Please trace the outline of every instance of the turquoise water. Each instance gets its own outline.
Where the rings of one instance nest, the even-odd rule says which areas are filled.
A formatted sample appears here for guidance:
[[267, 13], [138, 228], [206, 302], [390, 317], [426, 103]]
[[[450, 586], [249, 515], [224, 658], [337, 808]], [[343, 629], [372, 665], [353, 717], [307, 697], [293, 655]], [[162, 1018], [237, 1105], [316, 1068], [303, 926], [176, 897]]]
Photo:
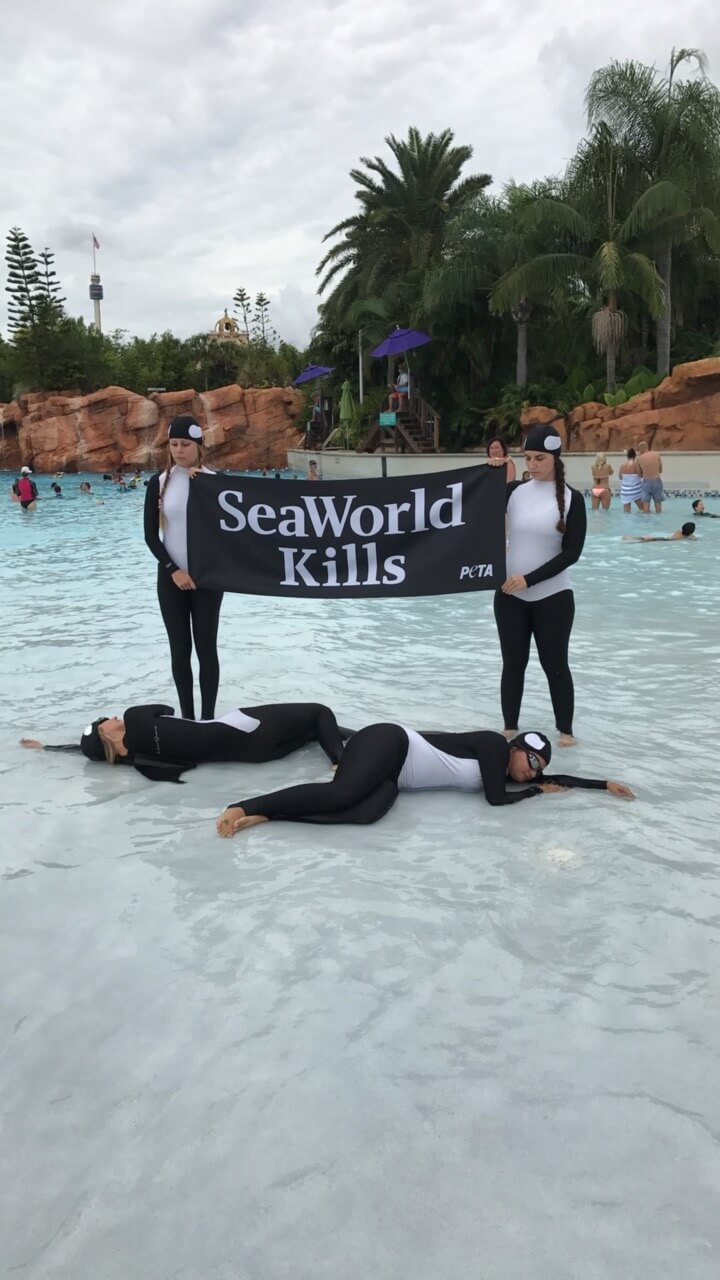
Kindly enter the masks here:
[[[717, 841], [720, 522], [701, 521], [695, 545], [622, 543], [622, 532], [672, 531], [689, 516], [689, 501], [673, 498], [660, 518], [590, 512], [586, 551], [574, 574], [578, 611], [573, 643], [579, 747], [561, 755], [564, 769], [625, 780], [639, 793], [632, 805], [595, 792], [549, 796], [499, 812], [464, 794], [404, 795], [384, 822], [367, 829], [267, 825], [227, 843], [214, 836], [215, 814], [246, 792], [329, 776], [318, 748], [268, 766], [200, 768], [176, 789], [65, 756], [25, 752], [15, 744], [23, 734], [67, 742], [93, 717], [175, 694], [154, 593], [154, 564], [141, 539], [143, 491], [121, 495], [93, 477], [105, 505], [74, 495], [81, 476], [61, 480], [67, 496], [25, 516], [6, 498], [10, 477], [0, 477], [3, 621], [0, 963], [5, 976], [1, 1064], [4, 1272], [33, 1280], [186, 1280], [456, 1280], [516, 1280], [716, 1277], [720, 1245], [717, 979], [720, 929]], [[490, 594], [422, 600], [320, 603], [226, 596], [221, 619], [221, 711], [242, 702], [324, 699], [351, 725], [394, 717], [429, 728], [499, 727], [499, 659]], [[522, 727], [551, 728], [547, 688], [534, 659], [527, 684]]]

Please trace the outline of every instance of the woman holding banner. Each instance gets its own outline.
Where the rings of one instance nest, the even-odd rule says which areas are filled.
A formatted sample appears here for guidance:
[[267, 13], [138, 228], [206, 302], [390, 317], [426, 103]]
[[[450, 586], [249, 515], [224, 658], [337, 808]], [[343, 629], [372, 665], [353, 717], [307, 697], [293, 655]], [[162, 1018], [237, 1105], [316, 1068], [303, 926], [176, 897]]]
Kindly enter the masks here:
[[[573, 746], [574, 687], [568, 660], [569, 644], [575, 609], [568, 568], [580, 558], [586, 535], [587, 517], [582, 494], [566, 485], [559, 433], [552, 427], [541, 425], [531, 428], [523, 445], [530, 481], [507, 485], [507, 579], [495, 597], [495, 614], [502, 654], [501, 702], [507, 739], [512, 739], [517, 733], [526, 670], [533, 638], [547, 679], [559, 737], [558, 746]], [[489, 458], [489, 465], [503, 465], [503, 460]]]
[[198, 656], [202, 720], [211, 720], [214, 716], [220, 676], [217, 637], [223, 592], [197, 588], [188, 570], [187, 506], [190, 481], [199, 472], [213, 474], [202, 462], [203, 430], [192, 415], [180, 415], [171, 421], [168, 432], [168, 453], [164, 472], [153, 475], [147, 486], [144, 513], [145, 541], [158, 562], [157, 590], [160, 609], [170, 645], [172, 672], [180, 703], [182, 718], [195, 720], [191, 658], [193, 642]]

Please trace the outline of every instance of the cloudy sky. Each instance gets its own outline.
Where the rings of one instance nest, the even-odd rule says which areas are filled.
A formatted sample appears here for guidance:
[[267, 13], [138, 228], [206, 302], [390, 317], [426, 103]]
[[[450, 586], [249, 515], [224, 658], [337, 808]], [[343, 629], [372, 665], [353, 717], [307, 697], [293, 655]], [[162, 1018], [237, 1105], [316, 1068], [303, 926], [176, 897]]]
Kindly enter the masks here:
[[103, 325], [143, 335], [169, 328], [181, 336], [210, 328], [239, 285], [271, 295], [275, 325], [288, 340], [303, 345], [316, 318], [315, 272], [325, 231], [354, 210], [349, 170], [361, 156], [381, 153], [386, 134], [404, 135], [412, 123], [426, 133], [449, 127], [475, 150], [471, 170], [492, 173], [495, 186], [561, 171], [583, 129], [583, 92], [591, 71], [613, 58], [637, 58], [665, 66], [672, 45], [701, 46], [709, 56], [712, 77], [720, 80], [720, 26], [706, 0], [635, 0], [400, 0], [234, 0], [27, 0], [4, 8], [0, 29], [4, 51], [0, 198], [3, 232], [17, 223], [37, 248], [52, 247], [70, 311], [92, 318], [87, 292], [92, 230], [101, 242], [99, 264], [105, 289]]

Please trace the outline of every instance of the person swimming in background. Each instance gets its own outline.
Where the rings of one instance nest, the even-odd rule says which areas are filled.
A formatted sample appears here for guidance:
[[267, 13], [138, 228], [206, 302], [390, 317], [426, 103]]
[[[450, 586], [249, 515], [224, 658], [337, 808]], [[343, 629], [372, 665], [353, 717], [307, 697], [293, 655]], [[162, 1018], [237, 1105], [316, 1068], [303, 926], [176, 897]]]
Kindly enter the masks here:
[[626, 535], [622, 541], [629, 541], [646, 543], [653, 542], [669, 542], [693, 540], [697, 540], [695, 536], [695, 530], [696, 526], [694, 522], [686, 522], [682, 527], [671, 535], [662, 536], [657, 535], [632, 536]]
[[692, 508], [694, 515], [701, 517], [719, 519], [720, 515], [706, 511], [705, 508], [704, 501], [700, 499], [696, 499], [692, 504]]
[[[484, 730], [465, 732], [419, 732], [396, 723], [378, 723], [367, 726], [349, 737], [332, 782], [298, 785], [231, 804], [219, 816], [215, 826], [220, 837], [230, 837], [237, 832], [267, 821], [372, 824], [386, 815], [402, 791], [449, 789], [482, 794], [491, 806], [506, 806], [538, 795], [573, 788], [598, 789], [626, 799], [635, 799], [632, 790], [623, 783], [596, 779], [583, 779], [567, 774], [544, 776], [553, 750], [545, 733], [536, 732], [520, 733], [508, 742], [502, 733]], [[534, 784], [517, 791], [507, 791], [507, 783]]]
[[54, 482], [51, 485], [51, 489], [52, 489], [56, 498], [63, 498], [62, 488], [58, 483]]
[[88, 494], [92, 495], [93, 491], [90, 483], [86, 481], [80, 482], [79, 490], [81, 493]]

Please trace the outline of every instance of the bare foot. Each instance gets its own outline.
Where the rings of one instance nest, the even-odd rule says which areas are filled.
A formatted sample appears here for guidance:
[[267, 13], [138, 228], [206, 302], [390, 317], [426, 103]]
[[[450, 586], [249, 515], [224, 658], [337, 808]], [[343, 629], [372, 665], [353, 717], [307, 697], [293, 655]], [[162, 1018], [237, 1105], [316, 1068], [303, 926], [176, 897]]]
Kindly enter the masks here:
[[502, 732], [503, 735], [508, 742], [518, 734], [518, 729], [503, 729]]
[[577, 740], [573, 735], [569, 734], [561, 733], [557, 741], [558, 747], [572, 747], [577, 745]]
[[218, 834], [222, 837], [231, 837], [235, 829], [235, 824], [238, 820], [246, 817], [244, 809], [240, 806], [230, 806], [221, 813], [216, 822], [216, 829]]
[[233, 828], [233, 834], [239, 831], [246, 830], [255, 825], [268, 822], [268, 818], [262, 815], [252, 815], [236, 819]]

